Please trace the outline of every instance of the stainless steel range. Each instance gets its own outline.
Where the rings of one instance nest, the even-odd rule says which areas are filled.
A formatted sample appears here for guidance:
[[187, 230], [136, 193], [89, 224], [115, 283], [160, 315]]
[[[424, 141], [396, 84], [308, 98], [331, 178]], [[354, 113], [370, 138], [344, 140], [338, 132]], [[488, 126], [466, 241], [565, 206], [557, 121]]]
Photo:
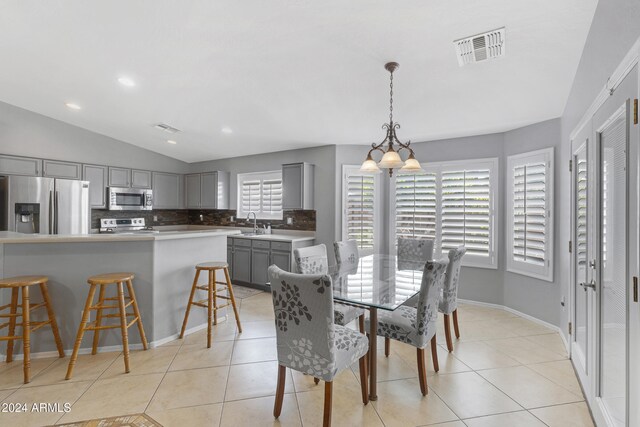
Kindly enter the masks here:
[[108, 234], [152, 234], [159, 233], [159, 231], [150, 226], [146, 226], [144, 218], [125, 218], [121, 219], [105, 218], [100, 220], [100, 228], [98, 232]]

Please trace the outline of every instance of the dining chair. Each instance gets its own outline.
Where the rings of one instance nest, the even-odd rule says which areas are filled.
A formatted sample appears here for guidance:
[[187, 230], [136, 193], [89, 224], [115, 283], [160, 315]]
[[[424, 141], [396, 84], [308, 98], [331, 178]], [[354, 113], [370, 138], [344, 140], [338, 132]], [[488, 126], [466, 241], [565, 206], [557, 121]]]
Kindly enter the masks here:
[[425, 262], [433, 258], [434, 240], [430, 239], [408, 238], [404, 238], [400, 237], [397, 242], [397, 247], [398, 269], [417, 269], [422, 270]]
[[359, 261], [359, 253], [357, 243], [355, 240], [348, 240], [346, 241], [334, 242], [334, 248], [336, 261], [339, 267], [344, 267], [357, 266]]
[[[328, 257], [326, 247], [323, 243], [318, 245], [294, 249], [294, 256], [297, 272], [301, 274], [328, 274]], [[364, 310], [358, 308], [338, 303], [334, 305], [334, 322], [339, 325], [344, 326], [359, 317], [359, 331], [364, 334]]]
[[273, 265], [268, 269], [275, 316], [276, 328], [277, 353], [279, 367], [273, 417], [278, 418], [281, 412], [285, 387], [286, 367], [325, 381], [324, 411], [323, 422], [324, 427], [331, 425], [332, 388], [334, 377], [359, 360], [362, 400], [365, 405], [369, 402], [367, 386], [367, 367], [365, 361], [369, 344], [367, 336], [351, 329], [334, 323], [333, 312], [332, 279], [324, 274], [316, 274], [312, 275], [289, 273]]
[[447, 348], [449, 352], [453, 352], [453, 346], [450, 328], [450, 321], [449, 316], [453, 317], [454, 332], [457, 339], [461, 338], [460, 337], [457, 312], [457, 298], [459, 279], [462, 259], [466, 252], [465, 246], [459, 246], [458, 248], [450, 250], [448, 254], [449, 263], [446, 271], [442, 294], [439, 303], [439, 311], [444, 314], [444, 323]]
[[[416, 308], [403, 305], [392, 311], [382, 311], [378, 313], [377, 335], [409, 344], [417, 348], [417, 360], [420, 388], [423, 395], [428, 394], [424, 349], [430, 342], [434, 371], [439, 372], [436, 335], [439, 298], [443, 284], [446, 267], [449, 263], [448, 259], [427, 261], [425, 265]], [[369, 327], [367, 318], [367, 328]]]

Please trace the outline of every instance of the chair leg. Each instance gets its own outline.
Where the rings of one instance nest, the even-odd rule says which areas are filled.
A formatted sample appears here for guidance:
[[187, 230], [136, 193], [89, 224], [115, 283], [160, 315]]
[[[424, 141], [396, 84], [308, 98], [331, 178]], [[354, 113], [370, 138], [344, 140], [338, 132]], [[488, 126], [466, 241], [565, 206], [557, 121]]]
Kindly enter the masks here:
[[217, 313], [218, 309], [217, 298], [217, 288], [216, 279], [215, 277], [216, 271], [212, 270], [210, 270], [208, 275], [209, 279], [209, 283], [211, 284], [213, 303], [213, 325], [217, 325]]
[[452, 312], [453, 318], [454, 330], [456, 338], [459, 339], [460, 337], [459, 326], [458, 322], [457, 309]]
[[[19, 288], [12, 288], [11, 301], [10, 311], [9, 326], [8, 337], [15, 337], [15, 329], [17, 321], [17, 316], [16, 318], [19, 293]], [[14, 340], [10, 339], [8, 342], [7, 347], [6, 362], [8, 363], [12, 362], [14, 344]]]
[[23, 362], [24, 374], [24, 382], [25, 384], [30, 382], [30, 334], [31, 330], [30, 315], [30, 305], [29, 286], [22, 286], [22, 319], [23, 341], [23, 354], [24, 358]]
[[78, 331], [72, 354], [70, 360], [67, 372], [65, 379], [68, 380], [72, 377], [73, 369], [77, 360], [78, 353], [82, 340], [85, 330], [86, 325], [88, 322], [90, 314], [90, 309], [96, 290], [97, 285], [91, 284], [88, 296], [86, 301]]
[[359, 332], [363, 334], [365, 334], [365, 318], [364, 314], [363, 314], [359, 316]]
[[[99, 334], [100, 330], [96, 328], [93, 333], [92, 355], [96, 355], [99, 341]], [[104, 304], [105, 289], [105, 285], [101, 284], [100, 285], [98, 300], [98, 307], [100, 307]], [[102, 314], [103, 308], [98, 308], [96, 311], [96, 319], [95, 326], [100, 327], [102, 323]]]
[[278, 373], [276, 393], [276, 397], [274, 406], [274, 410], [273, 414], [276, 419], [280, 416], [283, 402], [285, 385], [286, 377], [286, 367], [280, 364], [278, 368]]
[[451, 352], [453, 351], [453, 346], [451, 336], [449, 315], [448, 314], [444, 314], [444, 321], [445, 335], [447, 347], [448, 351]]
[[134, 314], [138, 321], [136, 321], [140, 336], [144, 351], [148, 349], [148, 344], [144, 330], [138, 305], [131, 279], [126, 282], [129, 295], [132, 300], [132, 306]]
[[425, 364], [425, 360], [424, 349], [418, 348], [417, 351], [417, 357], [418, 373], [420, 388], [422, 395], [425, 396], [428, 394], [427, 380]]
[[367, 354], [363, 355], [359, 360], [360, 380], [363, 404], [367, 405], [369, 401], [367, 382], [368, 382], [367, 363], [366, 364]]
[[117, 282], [117, 293], [119, 308], [120, 323], [121, 329], [123, 348], [123, 352], [125, 368], [125, 373], [130, 373], [129, 358], [129, 350], [128, 335], [127, 320], [125, 304], [124, 297], [123, 282]]
[[186, 328], [194, 295], [197, 288], [196, 288], [200, 273], [200, 270], [196, 270], [196, 272], [191, 291], [185, 314], [181, 331], [179, 338], [183, 339]]
[[435, 372], [439, 372], [439, 364], [437, 350], [437, 344], [436, 337], [435, 334], [431, 340], [431, 346], [432, 358]]
[[207, 293], [208, 297], [207, 310], [207, 348], [211, 347], [212, 326], [213, 316], [215, 311], [214, 306], [214, 292], [213, 287], [214, 285], [211, 279], [211, 270], [208, 273], [208, 278]]
[[225, 275], [225, 279], [227, 283], [227, 287], [228, 289], [229, 295], [236, 320], [238, 331], [240, 333], [242, 333], [242, 329], [241, 325], [238, 311], [235, 298], [234, 296], [232, 284], [227, 267], [223, 269]]
[[65, 355], [62, 341], [60, 336], [56, 318], [52, 306], [46, 283], [40, 283], [40, 288], [43, 298], [48, 317], [54, 338], [60, 358], [63, 358]]
[[324, 409], [323, 420], [323, 427], [331, 427], [332, 403], [332, 393], [333, 383], [334, 382], [330, 381], [325, 383]]
[[386, 337], [385, 338], [385, 356], [388, 357], [389, 357], [390, 353], [390, 338]]

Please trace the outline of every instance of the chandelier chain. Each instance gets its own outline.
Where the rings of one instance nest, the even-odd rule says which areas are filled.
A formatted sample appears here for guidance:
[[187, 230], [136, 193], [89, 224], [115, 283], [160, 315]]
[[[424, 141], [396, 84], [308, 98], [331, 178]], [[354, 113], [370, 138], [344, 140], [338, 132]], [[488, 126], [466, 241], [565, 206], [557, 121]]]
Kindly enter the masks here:
[[393, 71], [391, 71], [390, 74], [390, 115], [389, 113], [390, 124], [394, 123], [393, 122]]

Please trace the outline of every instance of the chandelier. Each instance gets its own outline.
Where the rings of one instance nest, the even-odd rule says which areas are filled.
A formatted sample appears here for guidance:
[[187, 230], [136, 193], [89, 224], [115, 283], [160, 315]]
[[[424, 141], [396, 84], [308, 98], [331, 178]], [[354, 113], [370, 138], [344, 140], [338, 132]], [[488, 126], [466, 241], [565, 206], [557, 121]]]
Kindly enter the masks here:
[[[372, 147], [369, 151], [366, 159], [361, 166], [360, 171], [370, 173], [380, 173], [382, 168], [388, 169], [390, 178], [393, 174], [393, 170], [399, 168], [401, 173], [419, 173], [423, 171], [410, 146], [410, 140], [405, 144], [399, 141], [396, 135], [396, 129], [400, 128], [400, 124], [393, 121], [393, 73], [400, 65], [395, 62], [390, 62], [385, 64], [385, 68], [390, 74], [390, 106], [389, 123], [385, 123], [381, 128], [386, 129], [386, 135], [384, 140], [378, 144], [373, 143]], [[373, 159], [372, 154], [375, 150], [384, 153], [381, 159], [378, 163]], [[405, 150], [409, 153], [406, 161], [403, 161], [399, 154], [401, 150]], [[398, 145], [397, 149], [393, 146]]]

